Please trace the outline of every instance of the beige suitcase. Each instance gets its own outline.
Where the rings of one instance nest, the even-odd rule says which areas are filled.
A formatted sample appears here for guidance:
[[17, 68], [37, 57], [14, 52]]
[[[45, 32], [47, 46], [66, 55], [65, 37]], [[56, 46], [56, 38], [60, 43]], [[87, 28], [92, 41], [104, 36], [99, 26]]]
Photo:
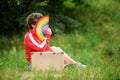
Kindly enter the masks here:
[[31, 61], [32, 69], [43, 70], [53, 69], [54, 70], [60, 70], [64, 69], [64, 63], [63, 52], [57, 52], [59, 53], [55, 52], [32, 52], [31, 55]]

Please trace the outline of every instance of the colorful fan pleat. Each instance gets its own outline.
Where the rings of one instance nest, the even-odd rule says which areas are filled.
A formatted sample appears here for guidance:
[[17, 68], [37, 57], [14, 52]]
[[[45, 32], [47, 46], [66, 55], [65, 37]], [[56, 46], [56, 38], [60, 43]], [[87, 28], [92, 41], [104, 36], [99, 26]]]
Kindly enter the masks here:
[[44, 16], [41, 18], [39, 20], [36, 24], [35, 28], [37, 36], [41, 41], [43, 41], [46, 35], [47, 30], [49, 26], [49, 16], [47, 15], [45, 16]]

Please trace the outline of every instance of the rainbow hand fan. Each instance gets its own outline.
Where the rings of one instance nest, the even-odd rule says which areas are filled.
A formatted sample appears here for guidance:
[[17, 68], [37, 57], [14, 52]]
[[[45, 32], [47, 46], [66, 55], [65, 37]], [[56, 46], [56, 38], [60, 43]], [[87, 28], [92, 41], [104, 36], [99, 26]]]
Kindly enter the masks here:
[[41, 41], [43, 41], [46, 35], [47, 30], [49, 26], [49, 16], [47, 15], [45, 16], [44, 16], [41, 18], [39, 20], [36, 24], [35, 29], [37, 36]]

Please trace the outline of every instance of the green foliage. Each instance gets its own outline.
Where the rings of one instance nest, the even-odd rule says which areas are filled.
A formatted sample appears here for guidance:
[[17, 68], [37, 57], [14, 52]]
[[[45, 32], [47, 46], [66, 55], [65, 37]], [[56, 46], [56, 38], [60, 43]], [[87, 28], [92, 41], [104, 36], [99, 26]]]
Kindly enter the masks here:
[[[120, 11], [119, 4], [119, 0], [114, 1], [112, 0], [98, 0], [94, 1], [88, 0], [65, 0], [67, 1], [61, 0], [54, 1], [48, 0], [41, 1], [37, 0], [32, 1], [26, 0], [5, 0], [7, 1], [1, 0], [0, 5], [1, 3], [1, 13], [2, 17], [0, 21], [2, 23], [1, 26], [4, 26], [2, 27], [0, 32], [3, 34], [13, 33], [13, 32], [18, 34], [19, 31], [20, 35], [22, 31], [23, 33], [25, 28], [26, 28], [26, 24], [25, 20], [29, 13], [30, 14], [32, 12], [40, 12], [44, 14], [44, 15], [48, 14], [52, 17], [50, 17], [51, 20], [50, 25], [52, 26], [53, 30], [53, 32], [57, 33], [70, 32], [74, 30], [80, 30], [85, 32], [89, 31], [87, 30], [93, 26], [103, 26], [104, 24], [108, 24], [113, 22], [118, 23], [120, 22], [119, 18], [120, 18], [119, 14], [120, 14], [119, 9]], [[89, 27], [85, 27], [88, 26], [89, 24]], [[8, 15], [10, 16], [5, 16]], [[5, 25], [6, 23], [6, 27]], [[2, 4], [3, 3], [5, 4]], [[61, 20], [58, 20], [59, 19]]]
[[[119, 43], [120, 45], [120, 43], [118, 39], [119, 35], [116, 35], [120, 33], [118, 32], [114, 33], [109, 37], [104, 36], [104, 39], [102, 39], [102, 37], [97, 36], [100, 34], [96, 34], [93, 32], [90, 33], [92, 34], [83, 34], [76, 31], [74, 34], [70, 34], [56, 35], [51, 37], [50, 43], [51, 47], [53, 45], [61, 47], [68, 55], [74, 59], [74, 60], [79, 61], [87, 65], [87, 67], [86, 69], [78, 68], [75, 66], [70, 66], [61, 71], [51, 71], [53, 70], [45, 71], [45, 72], [33, 70], [34, 71], [28, 71], [26, 65], [25, 54], [23, 46], [23, 39], [18, 37], [10, 38], [2, 37], [5, 41], [5, 42], [9, 43], [9, 41], [13, 41], [11, 46], [9, 50], [7, 50], [8, 47], [4, 45], [4, 50], [1, 50], [0, 53], [0, 79], [2, 80], [6, 79], [10, 79], [14, 80], [19, 79], [25, 80], [27, 79], [40, 80], [38, 79], [49, 80], [63, 79], [66, 80], [75, 80], [73, 79], [82, 80], [86, 79], [89, 80], [99, 80], [97, 79], [105, 80], [120, 79], [119, 74], [120, 70], [119, 65], [120, 64], [119, 60], [120, 53], [119, 55], [120, 49]], [[108, 51], [112, 51], [112, 55], [106, 53], [107, 49]], [[112, 36], [117, 37], [113, 39], [115, 40], [111, 40], [113, 38], [111, 38]], [[16, 74], [16, 76], [12, 76], [15, 74]], [[2, 41], [1, 39], [0, 43]], [[112, 45], [111, 42], [112, 41]]]
[[[1, 11], [0, 9], [2, 18], [0, 20], [2, 28], [0, 29], [0, 33], [4, 33], [8, 34], [7, 32], [11, 33], [13, 32], [19, 34], [12, 37], [8, 35], [9, 36], [0, 36], [1, 37], [0, 42], [0, 79], [3, 80], [9, 79], [12, 80], [20, 79], [23, 80], [30, 79], [37, 80], [41, 79], [42, 80], [57, 80], [55, 79], [62, 80], [100, 80], [119, 80], [120, 78], [120, 66], [119, 68], [120, 61], [120, 57], [119, 59], [120, 53], [120, 32], [119, 34], [120, 29], [119, 24], [120, 26], [120, 1], [118, 0], [64, 0], [59, 0], [55, 1], [47, 0], [40, 0], [42, 1], [36, 0], [1, 0], [0, 3]], [[44, 15], [49, 14], [50, 16], [50, 27], [52, 28], [53, 34], [55, 36], [52, 36], [50, 41], [50, 45], [53, 46], [53, 45], [61, 47], [67, 54], [77, 61], [79, 61], [86, 64], [88, 68], [84, 69], [78, 68], [75, 66], [71, 66], [66, 68], [62, 71], [44, 71], [46, 72], [38, 71], [28, 71], [26, 66], [25, 55], [23, 44], [23, 36], [26, 31], [27, 26], [25, 20], [28, 14], [32, 13], [30, 12], [40, 12], [44, 14]], [[70, 33], [68, 34], [62, 34], [64, 33]], [[25, 29], [25, 30], [22, 30], [22, 28]]]
[[66, 0], [66, 2], [65, 0], [63, 4], [68, 8], [75, 8], [75, 3], [73, 3], [73, 0]]
[[58, 15], [58, 14], [54, 16], [51, 16], [51, 21], [50, 19], [51, 27], [52, 29], [55, 34], [60, 34], [64, 33], [73, 32], [75, 29], [76, 31], [76, 27], [77, 28], [79, 23], [75, 20], [67, 16], [63, 15]]

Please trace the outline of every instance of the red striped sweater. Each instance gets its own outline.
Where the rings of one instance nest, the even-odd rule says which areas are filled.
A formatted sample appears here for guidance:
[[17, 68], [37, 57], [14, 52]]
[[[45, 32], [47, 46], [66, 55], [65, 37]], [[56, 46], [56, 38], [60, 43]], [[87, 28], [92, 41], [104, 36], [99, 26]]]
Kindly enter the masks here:
[[44, 40], [45, 41], [40, 41], [37, 37], [34, 30], [30, 30], [25, 34], [24, 39], [24, 46], [26, 54], [26, 58], [27, 62], [31, 62], [30, 53], [33, 52], [43, 51], [47, 51], [51, 50], [50, 46], [48, 44], [50, 37], [49, 33], [48, 35], [47, 33], [46, 36]]

